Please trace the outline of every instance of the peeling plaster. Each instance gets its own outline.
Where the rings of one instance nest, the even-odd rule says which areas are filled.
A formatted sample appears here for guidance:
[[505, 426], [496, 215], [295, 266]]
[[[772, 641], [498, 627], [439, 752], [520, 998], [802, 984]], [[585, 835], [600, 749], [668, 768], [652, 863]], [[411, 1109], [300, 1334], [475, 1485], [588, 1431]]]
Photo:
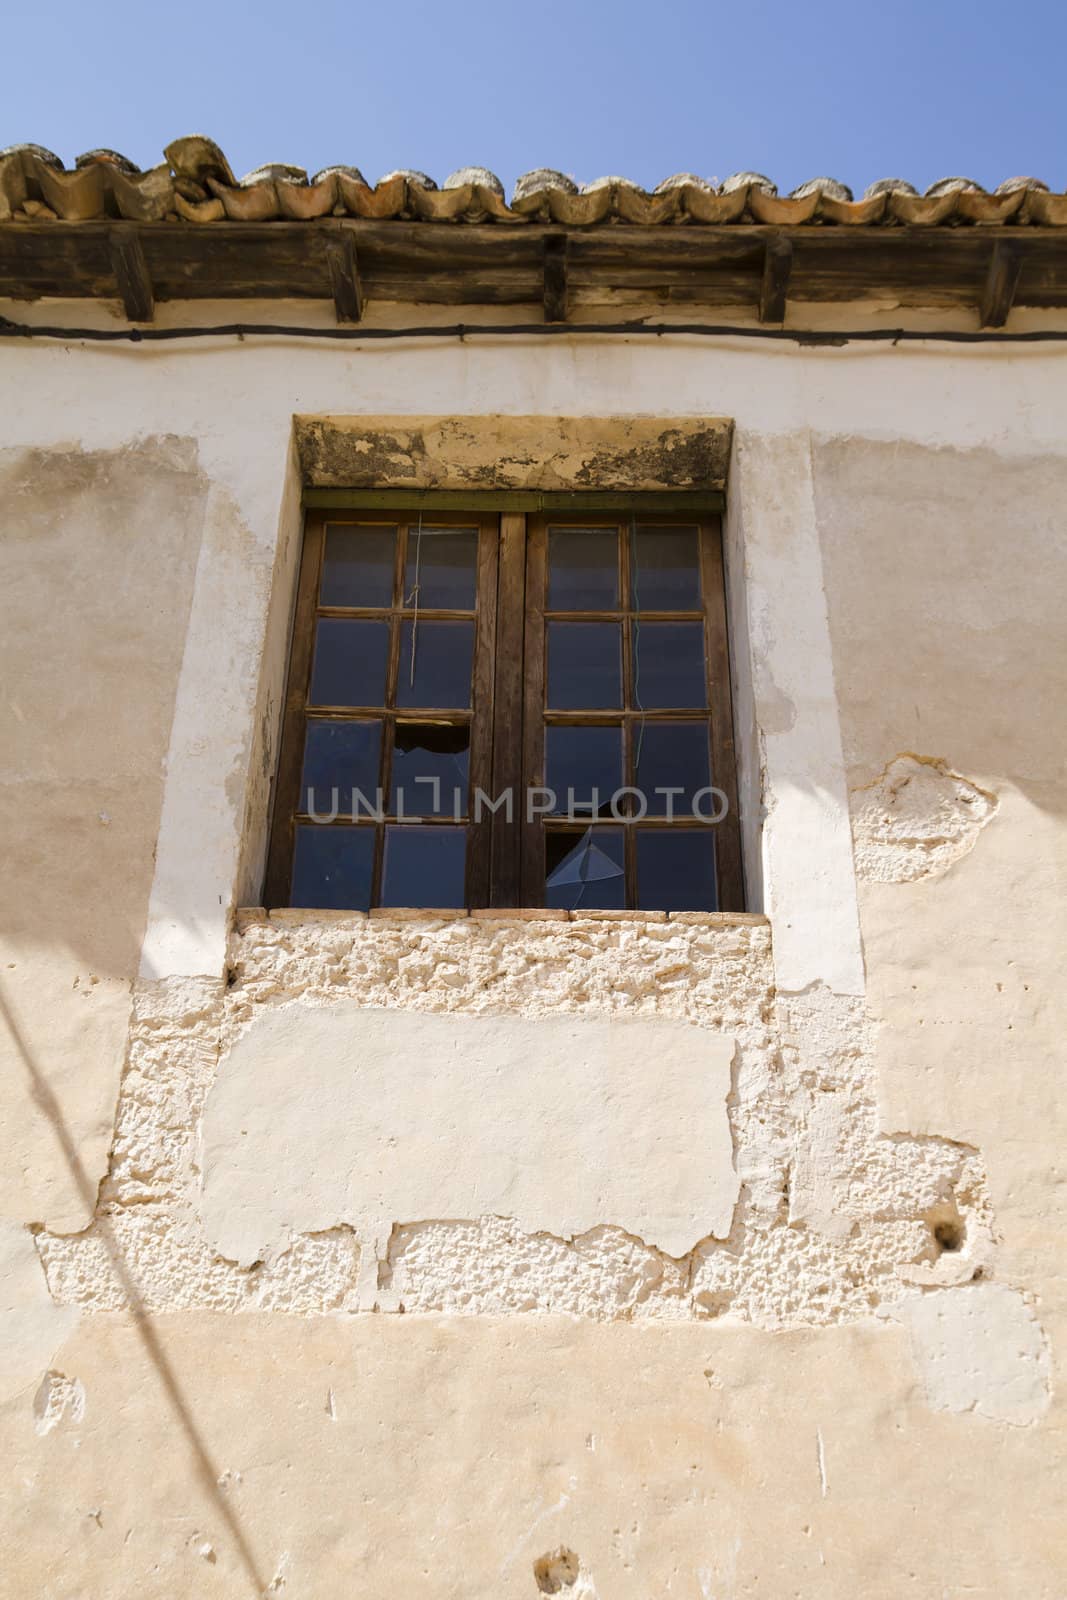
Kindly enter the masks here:
[[374, 1009], [341, 1000], [326, 1009], [299, 1003], [259, 1014], [221, 1062], [204, 1112], [202, 1218], [207, 1236], [219, 1253], [246, 1266], [275, 1254], [291, 1237], [346, 1223], [381, 1255], [393, 1224], [411, 1219], [507, 1215], [521, 1231], [571, 1238], [607, 1222], [674, 1258], [685, 1256], [702, 1237], [728, 1235], [738, 1192], [726, 1106], [734, 1041], [682, 1021], [656, 1018], [450, 1017]]
[[29, 1229], [4, 1221], [0, 1225], [0, 1402], [39, 1381], [61, 1344], [77, 1325], [80, 1313], [76, 1307], [58, 1305], [50, 1293]]
[[86, 1406], [86, 1396], [84, 1387], [78, 1378], [73, 1379], [60, 1372], [49, 1370], [41, 1382], [34, 1399], [35, 1432], [42, 1437], [65, 1421], [76, 1426], [84, 1420]]
[[[483, 919], [321, 917], [262, 913], [245, 918], [229, 949], [230, 986], [179, 979], [140, 986], [108, 1177], [94, 1228], [73, 1239], [42, 1233], [36, 1239], [56, 1300], [92, 1311], [121, 1309], [126, 1299], [108, 1251], [118, 1252], [147, 1309], [284, 1310], [296, 1315], [364, 1309], [489, 1315], [563, 1312], [595, 1320], [726, 1318], [775, 1329], [856, 1321], [899, 1299], [912, 1274], [932, 1275], [948, 1257], [934, 1240], [934, 1220], [957, 1216], [968, 1243], [951, 1257], [957, 1272], [984, 1239], [983, 1271], [995, 1271], [990, 1207], [980, 1152], [951, 1140], [884, 1133], [878, 1119], [870, 1028], [862, 1001], [817, 986], [798, 996], [775, 989], [768, 928], [758, 920], [646, 917], [544, 923]], [[608, 1040], [644, 1039], [658, 1070], [611, 1106]], [[602, 1040], [601, 1044], [546, 1073], [542, 1039]], [[677, 1237], [658, 1231], [656, 1207], [677, 1182], [687, 1210]], [[467, 1160], [479, 1134], [505, 1110], [500, 1139], [508, 1160]], [[388, 1184], [378, 1192], [357, 1118], [374, 1118]], [[475, 1039], [485, 1055], [488, 1110], [460, 1074]], [[434, 1135], [466, 1105], [476, 1139], [455, 1134], [441, 1151]], [[429, 1046], [438, 1031], [453, 1058], [436, 1086]], [[464, 1209], [485, 1214], [450, 1216], [441, 1199], [464, 1190]], [[712, 1134], [701, 1141], [678, 1116], [687, 1106]], [[673, 1175], [679, 1151], [698, 1163]], [[633, 1155], [616, 1136], [634, 1128]], [[367, 1069], [356, 1040], [373, 1042]], [[387, 1140], [403, 1135], [405, 1162]], [[560, 1150], [542, 1148], [561, 1129]]]
[[975, 847], [980, 832], [995, 817], [998, 798], [949, 768], [943, 760], [907, 753], [896, 756], [871, 783], [851, 791], [851, 811], [857, 876], [865, 882], [902, 883], [940, 876]]
[[295, 434], [304, 483], [316, 486], [474, 490], [533, 489], [547, 491], [597, 489], [619, 492], [664, 489], [715, 490], [724, 487], [729, 463], [732, 423], [726, 418], [705, 415], [689, 417], [538, 415], [520, 416], [499, 415], [305, 416], [295, 418]]

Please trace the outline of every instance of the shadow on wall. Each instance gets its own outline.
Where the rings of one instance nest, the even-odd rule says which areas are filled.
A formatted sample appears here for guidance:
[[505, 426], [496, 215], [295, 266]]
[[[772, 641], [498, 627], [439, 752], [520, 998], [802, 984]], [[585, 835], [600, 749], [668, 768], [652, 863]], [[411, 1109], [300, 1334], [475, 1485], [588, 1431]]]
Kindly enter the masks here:
[[[8, 1007], [41, 1062], [84, 1158], [95, 1171], [105, 1159], [152, 882], [166, 760], [209, 492], [193, 440], [168, 437], [142, 439], [117, 450], [23, 449], [0, 452], [0, 500], [8, 581], [0, 605], [5, 643], [5, 701], [0, 720], [5, 765], [0, 782], [0, 828], [6, 843], [0, 945]], [[0, 1116], [10, 1157], [0, 1178], [0, 1213], [71, 1229], [89, 1220], [68, 1171], [56, 1161], [52, 1133], [22, 1093], [16, 1060], [0, 1077]]]
[[[0, 816], [6, 847], [2, 920], [3, 1119], [9, 1156], [0, 1190], [4, 1211], [23, 1222], [78, 1228], [94, 1215], [109, 1147], [127, 1034], [132, 982], [137, 975], [153, 877], [166, 761], [209, 494], [192, 439], [147, 438], [115, 451], [25, 450], [0, 452], [0, 500], [9, 579], [3, 607], [7, 647]], [[142, 1342], [189, 1450], [197, 1479], [231, 1538], [252, 1594], [263, 1594], [266, 1585], [190, 1405], [104, 1213], [95, 1222]]]
[[[146, 1310], [135, 1279], [112, 1232], [108, 1215], [102, 1211], [97, 1218], [97, 1234], [104, 1244], [112, 1270], [127, 1299], [134, 1325], [187, 1443], [200, 1485], [228, 1530], [254, 1595], [265, 1594], [265, 1581], [256, 1566], [255, 1559], [235, 1511], [220, 1487], [220, 1465], [212, 1459], [187, 1397], [166, 1354], [150, 1313]], [[98, 1192], [81, 1159], [59, 1102], [19, 1028], [1, 989], [0, 1012], [22, 1067], [32, 1101], [47, 1120], [87, 1214], [94, 1214]]]
[[895, 757], [911, 754], [941, 763], [987, 791], [1012, 786], [1042, 811], [1061, 815], [1067, 807], [1059, 732], [1067, 693], [1067, 653], [1062, 642], [1067, 564], [1067, 456], [1008, 457], [992, 448], [961, 450], [848, 438], [817, 441], [814, 448], [815, 492], [845, 758], [851, 787], [869, 786]]
[[15, 948], [66, 949], [79, 969], [123, 978], [136, 973], [152, 874], [165, 764], [209, 488], [198, 467], [194, 440], [149, 438], [114, 451], [22, 450], [0, 452], [0, 495], [8, 581], [3, 621], [5, 642], [4, 774], [0, 787], [0, 823], [7, 843], [3, 932]]

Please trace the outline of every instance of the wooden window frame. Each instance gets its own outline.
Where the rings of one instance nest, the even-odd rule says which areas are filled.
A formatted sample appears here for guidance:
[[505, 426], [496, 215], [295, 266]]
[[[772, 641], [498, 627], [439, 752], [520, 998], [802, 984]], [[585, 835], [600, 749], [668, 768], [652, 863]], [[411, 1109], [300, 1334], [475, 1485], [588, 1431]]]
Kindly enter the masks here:
[[[419, 607], [420, 621], [473, 620], [475, 632], [471, 705], [469, 711], [453, 708], [422, 708], [411, 714], [396, 705], [402, 621], [413, 616], [402, 604], [408, 545], [420, 513], [389, 518], [397, 527], [392, 603], [387, 607], [344, 607], [320, 605], [319, 594], [327, 526], [383, 526], [383, 513], [357, 509], [337, 513], [308, 509], [297, 584], [264, 900], [269, 907], [289, 905], [296, 829], [304, 814], [299, 807], [306, 721], [320, 718], [344, 721], [381, 720], [383, 727], [382, 791], [390, 795], [396, 722], [434, 721], [470, 725], [469, 791], [488, 790], [491, 770], [493, 726], [492, 665], [495, 651], [497, 575], [497, 518], [483, 512], [465, 516], [453, 512], [433, 513], [433, 527], [477, 528], [478, 548], [474, 612], [441, 608]], [[390, 640], [385, 707], [308, 707], [316, 619], [330, 616], [389, 620]], [[467, 905], [487, 904], [489, 883], [489, 832], [469, 824], [465, 880]], [[371, 904], [380, 899], [386, 821], [357, 825], [376, 828]], [[422, 826], [455, 826], [451, 816], [421, 819]], [[323, 826], [354, 826], [349, 822], [337, 821]]]
[[[400, 644], [407, 543], [421, 515], [441, 526], [479, 529], [471, 712], [419, 710], [409, 720], [470, 723], [469, 793], [514, 794], [513, 822], [499, 812], [468, 819], [466, 907], [539, 910], [544, 904], [544, 823], [527, 815], [526, 791], [543, 783], [546, 615], [547, 539], [549, 527], [614, 527], [620, 531], [620, 605], [609, 616], [623, 623], [624, 683], [628, 682], [633, 621], [703, 620], [712, 780], [727, 797], [727, 813], [714, 827], [718, 910], [743, 911], [744, 897], [721, 524], [719, 514], [678, 504], [680, 496], [632, 496], [629, 512], [612, 496], [582, 510], [572, 494], [558, 513], [539, 510], [487, 509], [484, 496], [470, 496], [478, 509], [425, 507], [396, 507], [393, 497], [354, 495], [343, 507], [335, 490], [326, 504], [308, 507], [295, 602], [264, 896], [271, 908], [289, 905], [306, 721], [320, 716], [352, 721], [382, 719], [385, 744], [381, 785], [388, 796], [396, 722], [409, 719], [403, 708], [308, 708], [315, 626], [318, 616], [389, 617], [391, 633], [386, 699], [395, 699]], [[318, 604], [326, 525], [381, 526], [399, 527], [391, 607], [332, 607]], [[645, 612], [630, 603], [630, 540], [638, 525], [697, 527], [700, 547], [702, 605], [684, 613]], [[580, 725], [619, 721], [624, 728], [627, 782], [633, 726], [642, 719], [697, 721], [694, 709], [666, 713], [625, 707], [618, 712], [551, 713], [552, 722]], [[625, 822], [626, 901], [636, 902], [635, 825]], [[377, 823], [371, 904], [380, 903], [385, 823]], [[469, 619], [472, 613], [420, 608], [420, 619]], [[673, 829], [706, 828], [707, 822], [680, 817], [659, 824]], [[609, 613], [559, 612], [569, 620], [605, 620]], [[454, 824], [452, 817], [422, 819], [425, 826]]]
[[[722, 821], [714, 825], [718, 909], [743, 911], [744, 903], [723, 558], [720, 519], [665, 512], [643, 518], [591, 513], [584, 517], [540, 514], [527, 519], [524, 654], [526, 671], [523, 716], [523, 793], [544, 783], [545, 726], [599, 726], [620, 722], [624, 733], [624, 784], [636, 781], [632, 752], [634, 729], [649, 721], [693, 723], [699, 719], [698, 710], [650, 711], [624, 706], [618, 711], [547, 711], [545, 634], [547, 621], [622, 621], [622, 685], [631, 682], [634, 622], [703, 621], [706, 700], [704, 715], [710, 722], [710, 760], [712, 779], [726, 796], [728, 809]], [[619, 606], [608, 611], [551, 610], [547, 605], [548, 530], [569, 526], [615, 528], [619, 533]], [[645, 611], [636, 605], [631, 591], [632, 537], [640, 524], [698, 528], [702, 605], [683, 611]], [[521, 828], [521, 890], [524, 904], [543, 905], [545, 873], [544, 821], [524, 815]], [[632, 906], [637, 904], [636, 827], [632, 822], [624, 827], [626, 900]], [[667, 823], [649, 817], [649, 825], [685, 830], [708, 828], [707, 821], [680, 816]], [[581, 832], [590, 824], [586, 821], [553, 824], [563, 831]]]

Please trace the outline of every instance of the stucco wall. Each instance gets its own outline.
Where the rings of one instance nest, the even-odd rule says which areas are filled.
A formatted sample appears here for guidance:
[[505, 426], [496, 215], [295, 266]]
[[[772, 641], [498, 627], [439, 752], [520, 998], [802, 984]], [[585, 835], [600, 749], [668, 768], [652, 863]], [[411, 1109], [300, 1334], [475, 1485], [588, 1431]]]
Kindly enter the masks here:
[[[13, 1178], [5, 1260], [4, 1438], [18, 1491], [9, 1498], [7, 1592], [112, 1595], [411, 1592], [432, 1596], [589, 1595], [1015, 1596], [1060, 1600], [1067, 1578], [1053, 1486], [1063, 1467], [1061, 1114], [1063, 779], [1056, 753], [1064, 580], [1063, 356], [935, 347], [823, 350], [576, 340], [573, 344], [314, 349], [302, 345], [5, 352], [11, 462], [36, 496], [53, 484], [17, 611], [16, 666], [51, 637], [48, 675], [27, 671], [16, 709], [15, 779], [39, 785], [33, 815], [57, 843], [46, 875], [29, 827], [4, 992], [32, 958], [27, 1055], [59, 1088], [18, 1115], [16, 1134], [40, 1128]], [[257, 885], [300, 523], [293, 416], [519, 416], [618, 415], [734, 419], [726, 530], [735, 675], [744, 704], [745, 826], [761, 918], [232, 916]], [[106, 1029], [82, 1031], [79, 959], [115, 993]], [[478, 1060], [482, 1093], [448, 1094], [427, 1065], [438, 1052]], [[88, 837], [108, 779], [129, 774], [137, 804]], [[568, 1070], [537, 1081], [538, 1042], [560, 1034]], [[613, 1027], [635, 1043], [609, 1093]], [[64, 688], [71, 671], [93, 684], [73, 718]], [[68, 601], [63, 577], [77, 561], [89, 608]], [[9, 545], [24, 536], [11, 491], [1, 509]], [[49, 398], [60, 370], [67, 404], [59, 419]], [[480, 1139], [495, 1161], [461, 1167]]]
[[[0, 1213], [66, 1230], [88, 1222], [110, 1142], [115, 1095], [125, 1049], [132, 981], [138, 972], [154, 866], [167, 750], [208, 495], [194, 437], [150, 433], [106, 448], [86, 448], [77, 438], [51, 448], [26, 445], [0, 453], [0, 511], [6, 579], [2, 591], [4, 705], [0, 828], [5, 842], [0, 933], [5, 1011], [0, 1078], [0, 1127], [7, 1155], [0, 1180]], [[70, 1170], [54, 1123], [61, 1118], [84, 1163], [84, 1182]]]

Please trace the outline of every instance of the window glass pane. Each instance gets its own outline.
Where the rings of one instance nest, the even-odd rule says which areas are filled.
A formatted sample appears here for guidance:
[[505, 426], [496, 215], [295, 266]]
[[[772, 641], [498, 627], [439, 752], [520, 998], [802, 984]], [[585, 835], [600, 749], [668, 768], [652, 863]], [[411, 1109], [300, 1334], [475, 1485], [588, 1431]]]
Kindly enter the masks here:
[[582, 834], [547, 830], [545, 839], [546, 867], [545, 903], [547, 907], [575, 910], [588, 909], [623, 909], [625, 905], [624, 844], [622, 827], [591, 827]]
[[548, 610], [613, 610], [619, 606], [618, 557], [618, 533], [616, 529], [554, 529], [549, 532], [548, 555]]
[[462, 908], [465, 904], [466, 829], [461, 827], [407, 826], [386, 826], [381, 905], [396, 907]]
[[635, 704], [646, 709], [687, 709], [706, 706], [706, 682], [704, 648], [704, 629], [702, 623], [641, 623], [634, 624], [633, 639]]
[[384, 704], [389, 640], [389, 625], [387, 621], [320, 618], [317, 624], [309, 703], [326, 706], [376, 706]]
[[312, 824], [297, 825], [290, 905], [303, 908], [368, 910], [370, 906], [373, 873], [374, 827], [329, 826]]
[[318, 595], [323, 605], [392, 605], [397, 535], [395, 528], [356, 528], [341, 525], [326, 527], [326, 546], [323, 552], [322, 581]]
[[[584, 726], [580, 727], [548, 727], [545, 732], [545, 783], [556, 795], [555, 813], [576, 816], [607, 814], [611, 797], [623, 786], [622, 731], [621, 727]], [[594, 789], [598, 791], [596, 809], [593, 809]], [[567, 793], [573, 789], [573, 800]]]
[[701, 606], [698, 532], [696, 528], [642, 527], [637, 530], [634, 553], [633, 594], [634, 609], [639, 611], [672, 610], [699, 610]]
[[353, 790], [361, 790], [366, 802], [360, 801], [360, 809], [365, 816], [369, 808], [376, 808], [381, 744], [381, 724], [377, 722], [309, 720], [306, 726], [303, 768], [297, 809], [323, 818], [336, 809], [338, 815], [352, 815]]
[[[692, 815], [692, 794], [710, 785], [709, 738], [707, 722], [697, 723], [646, 723], [634, 729], [634, 753], [637, 777], [636, 786], [645, 796], [649, 815]], [[712, 798], [705, 796], [700, 807], [706, 814], [715, 810]], [[685, 793], [672, 795], [656, 794], [656, 789], [683, 789]]]
[[710, 827], [685, 829], [638, 829], [636, 836], [638, 903], [640, 908], [673, 911], [718, 909], [714, 833]]
[[417, 526], [409, 527], [403, 604], [408, 608], [431, 609], [474, 610], [476, 596], [477, 530], [444, 530], [423, 528], [420, 537]]
[[549, 622], [547, 626], [548, 661], [548, 705], [554, 709], [612, 709], [621, 707], [621, 628], [619, 623]]
[[391, 527], [356, 527], [330, 525], [326, 530], [320, 593], [321, 604], [331, 606], [386, 607], [392, 604], [394, 578], [396, 529]]
[[465, 816], [467, 808], [470, 729], [468, 725], [455, 726], [398, 722], [396, 726], [389, 811], [392, 815], [421, 816]]
[[461, 709], [470, 707], [474, 632], [474, 622], [420, 620], [416, 625], [412, 622], [403, 622], [396, 704], [401, 707]]

